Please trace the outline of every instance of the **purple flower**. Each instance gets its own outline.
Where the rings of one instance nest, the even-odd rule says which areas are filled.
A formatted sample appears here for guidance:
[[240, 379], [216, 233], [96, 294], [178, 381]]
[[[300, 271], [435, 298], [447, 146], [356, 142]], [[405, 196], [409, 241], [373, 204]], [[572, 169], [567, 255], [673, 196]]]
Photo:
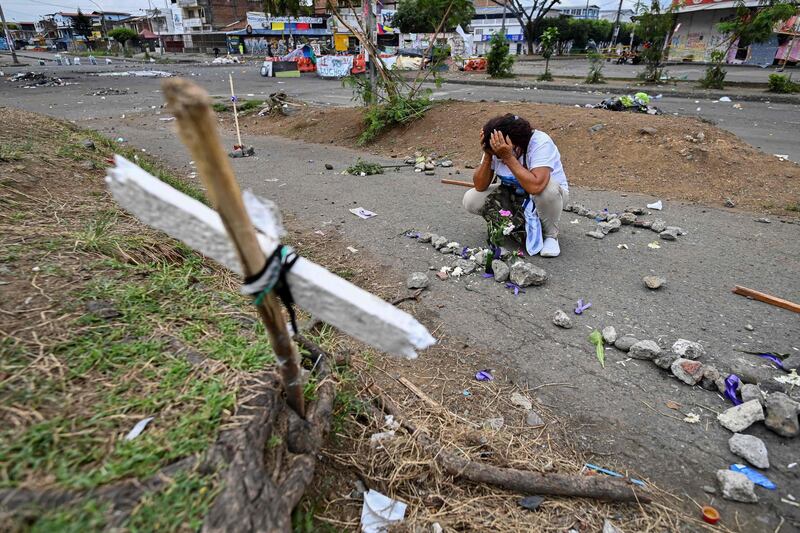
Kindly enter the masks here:
[[511, 211], [507, 210], [500, 210], [499, 212], [500, 216], [505, 217], [511, 217], [512, 215]]
[[509, 289], [513, 289], [515, 296], [518, 296], [519, 292], [525, 293], [525, 290], [523, 289], [515, 283], [511, 282], [506, 282], [505, 287]]
[[484, 273], [483, 276], [485, 278], [493, 278], [494, 276], [494, 274], [492, 273]]
[[479, 370], [475, 375], [475, 379], [479, 381], [492, 381], [493, 377], [489, 369]]

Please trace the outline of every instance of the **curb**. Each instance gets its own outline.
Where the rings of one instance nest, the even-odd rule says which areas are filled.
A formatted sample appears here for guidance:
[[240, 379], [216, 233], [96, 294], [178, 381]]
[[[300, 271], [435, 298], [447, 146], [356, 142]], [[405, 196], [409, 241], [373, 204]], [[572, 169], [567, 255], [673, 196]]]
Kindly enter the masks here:
[[[580, 85], [571, 86], [541, 83], [537, 83], [533, 80], [529, 83], [511, 81], [477, 80], [449, 79], [443, 77], [443, 83], [480, 86], [520, 88], [530, 87], [535, 84], [539, 90], [548, 90], [570, 92], [586, 92], [591, 91], [614, 92], [615, 87], [611, 87]], [[763, 95], [739, 94], [732, 92], [704, 92], [682, 91], [674, 91], [664, 92], [664, 97], [676, 97], [714, 99], [727, 96], [734, 100], [749, 102], [763, 102], [767, 101], [777, 103], [800, 104], [800, 97], [786, 95], [767, 93]], [[436, 83], [432, 79], [424, 83]]]

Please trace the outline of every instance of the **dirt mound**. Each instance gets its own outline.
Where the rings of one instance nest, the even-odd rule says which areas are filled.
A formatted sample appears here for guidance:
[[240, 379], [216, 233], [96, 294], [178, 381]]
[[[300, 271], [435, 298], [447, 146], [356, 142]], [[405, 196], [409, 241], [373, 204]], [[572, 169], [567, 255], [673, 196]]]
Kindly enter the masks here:
[[[749, 145], [734, 135], [699, 119], [664, 115], [655, 116], [544, 104], [445, 102], [432, 109], [423, 119], [385, 134], [369, 147], [377, 153], [405, 158], [417, 150], [432, 151], [452, 159], [458, 168], [473, 165], [479, 162], [478, 129], [492, 116], [512, 112], [528, 119], [535, 127], [551, 135], [559, 147], [570, 183], [583, 187], [644, 193], [667, 199], [680, 199], [720, 206], [729, 197], [741, 208], [797, 216], [800, 209], [800, 165], [780, 160]], [[350, 108], [322, 109], [310, 108], [294, 116], [267, 120], [251, 117], [245, 121], [248, 131], [288, 136], [314, 142], [353, 146], [362, 130], [361, 114]]]

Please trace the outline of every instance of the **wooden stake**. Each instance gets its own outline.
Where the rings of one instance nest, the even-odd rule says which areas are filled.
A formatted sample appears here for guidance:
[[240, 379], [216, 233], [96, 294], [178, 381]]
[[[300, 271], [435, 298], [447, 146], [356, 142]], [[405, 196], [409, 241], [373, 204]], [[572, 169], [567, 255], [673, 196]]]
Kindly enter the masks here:
[[456, 185], [464, 187], [474, 188], [475, 187], [474, 183], [462, 181], [446, 179], [441, 179], [441, 183], [445, 184]]
[[736, 294], [749, 297], [762, 302], [798, 313], [800, 313], [800, 305], [787, 300], [764, 293], [748, 288], [736, 285], [732, 291]]
[[[208, 95], [202, 88], [186, 80], [173, 79], [164, 81], [163, 91], [171, 112], [175, 116], [180, 136], [195, 160], [199, 174], [239, 255], [244, 275], [251, 276], [261, 271], [265, 264], [266, 257], [259, 244], [255, 230], [244, 206], [241, 192], [218, 134]], [[279, 301], [271, 292], [257, 308], [269, 334], [270, 340], [277, 359], [287, 397], [287, 403], [301, 418], [305, 417], [304, 401], [298, 353], [286, 325]]]
[[238, 115], [237, 106], [232, 77], [232, 74], [229, 74], [229, 79], [231, 92], [231, 96], [235, 121], [235, 125], [238, 143], [239, 149], [244, 153], [244, 148], [242, 142], [240, 133], [240, 129], [238, 119]]

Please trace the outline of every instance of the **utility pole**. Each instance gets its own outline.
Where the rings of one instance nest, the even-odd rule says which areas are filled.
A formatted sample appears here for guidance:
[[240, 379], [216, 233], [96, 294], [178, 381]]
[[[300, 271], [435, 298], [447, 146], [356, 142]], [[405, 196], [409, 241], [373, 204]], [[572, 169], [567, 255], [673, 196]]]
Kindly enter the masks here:
[[[635, 26], [635, 22], [632, 26], [632, 30], [630, 36], [630, 43], [629, 45], [631, 53], [634, 48]], [[638, 17], [640, 10], [640, 0], [637, 0], [634, 9], [634, 16]]]
[[20, 64], [19, 60], [18, 60], [12, 39], [10, 38], [10, 34], [2, 8], [2, 5], [0, 5], [0, 21], [2, 21], [5, 39], [11, 53], [13, 64], [18, 65]]
[[620, 21], [621, 11], [623, 0], [620, 0], [617, 11], [616, 16], [613, 32], [611, 44], [612, 48], [616, 44], [620, 28]]
[[506, 28], [506, 20], [507, 4], [508, 0], [504, 0], [503, 5], [502, 18], [501, 31], [504, 35], [505, 34]]

